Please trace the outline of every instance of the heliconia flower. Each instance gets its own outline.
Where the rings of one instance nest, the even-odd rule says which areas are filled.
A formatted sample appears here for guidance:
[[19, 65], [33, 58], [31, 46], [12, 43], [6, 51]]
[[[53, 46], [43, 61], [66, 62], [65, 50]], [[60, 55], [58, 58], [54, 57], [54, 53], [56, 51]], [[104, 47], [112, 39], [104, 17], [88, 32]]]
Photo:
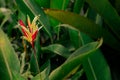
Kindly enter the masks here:
[[38, 20], [39, 16], [36, 16], [33, 20], [31, 24], [30, 18], [31, 17], [27, 16], [27, 26], [24, 24], [22, 20], [19, 20], [19, 24], [20, 24], [24, 37], [23, 35], [23, 39], [27, 40], [29, 42], [31, 42], [29, 43], [33, 46], [32, 47], [34, 46], [34, 42], [38, 33], [38, 31], [43, 27], [38, 28], [38, 24], [36, 24], [37, 22], [36, 21]]

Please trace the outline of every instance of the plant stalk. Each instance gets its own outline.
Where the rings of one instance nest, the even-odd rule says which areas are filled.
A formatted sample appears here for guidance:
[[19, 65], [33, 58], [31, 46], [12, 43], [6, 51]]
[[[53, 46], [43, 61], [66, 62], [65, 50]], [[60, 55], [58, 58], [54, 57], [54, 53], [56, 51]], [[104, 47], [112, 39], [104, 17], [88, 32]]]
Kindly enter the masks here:
[[37, 59], [35, 47], [32, 45], [33, 50], [34, 52], [34, 56], [37, 68], [38, 72], [38, 75], [40, 72], [40, 80], [42, 80], [42, 79], [39, 67], [38, 60]]

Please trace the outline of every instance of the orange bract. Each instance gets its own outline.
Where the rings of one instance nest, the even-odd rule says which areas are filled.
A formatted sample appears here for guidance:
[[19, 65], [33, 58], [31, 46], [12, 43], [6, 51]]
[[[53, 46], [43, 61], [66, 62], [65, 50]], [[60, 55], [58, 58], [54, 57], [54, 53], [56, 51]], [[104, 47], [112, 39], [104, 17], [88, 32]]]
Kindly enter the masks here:
[[[31, 44], [33, 47], [33, 43], [36, 38], [37, 35], [39, 30], [38, 25], [36, 23], [37, 19], [38, 21], [39, 16], [37, 16], [33, 19], [32, 24], [28, 15], [27, 17], [27, 22], [28, 26], [25, 26], [25, 25], [22, 20], [19, 20], [19, 23], [22, 29], [23, 35], [24, 33], [23, 39], [24, 39], [31, 43]], [[41, 28], [41, 27], [40, 26], [40, 28]]]

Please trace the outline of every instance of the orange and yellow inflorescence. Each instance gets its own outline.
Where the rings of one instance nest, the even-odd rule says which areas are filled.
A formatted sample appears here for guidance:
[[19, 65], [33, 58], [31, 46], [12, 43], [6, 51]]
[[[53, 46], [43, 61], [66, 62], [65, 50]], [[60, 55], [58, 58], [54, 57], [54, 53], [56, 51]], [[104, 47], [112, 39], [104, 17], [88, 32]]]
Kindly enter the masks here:
[[38, 31], [43, 27], [38, 28], [38, 24], [36, 24], [39, 17], [40, 16], [36, 16], [33, 20], [31, 24], [30, 18], [31, 17], [27, 16], [27, 26], [24, 24], [22, 20], [19, 20], [19, 23], [22, 29], [23, 35], [24, 35], [23, 38], [24, 39], [28, 41], [28, 43], [29, 41], [33, 48], [34, 45], [34, 42], [38, 33]]

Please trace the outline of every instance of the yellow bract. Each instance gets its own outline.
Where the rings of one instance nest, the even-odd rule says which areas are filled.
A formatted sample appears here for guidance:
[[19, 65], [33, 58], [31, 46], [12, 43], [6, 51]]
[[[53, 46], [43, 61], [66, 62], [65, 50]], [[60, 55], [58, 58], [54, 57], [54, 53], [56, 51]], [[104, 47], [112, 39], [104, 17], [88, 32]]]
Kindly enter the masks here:
[[27, 26], [25, 26], [23, 22], [21, 21], [23, 20], [19, 20], [19, 23], [22, 28], [22, 31], [24, 35], [22, 38], [26, 40], [32, 44], [33, 44], [33, 42], [35, 39], [39, 30], [38, 28], [38, 24], [36, 24], [39, 17], [40, 16], [36, 16], [33, 20], [31, 24], [30, 18], [27, 14]]

